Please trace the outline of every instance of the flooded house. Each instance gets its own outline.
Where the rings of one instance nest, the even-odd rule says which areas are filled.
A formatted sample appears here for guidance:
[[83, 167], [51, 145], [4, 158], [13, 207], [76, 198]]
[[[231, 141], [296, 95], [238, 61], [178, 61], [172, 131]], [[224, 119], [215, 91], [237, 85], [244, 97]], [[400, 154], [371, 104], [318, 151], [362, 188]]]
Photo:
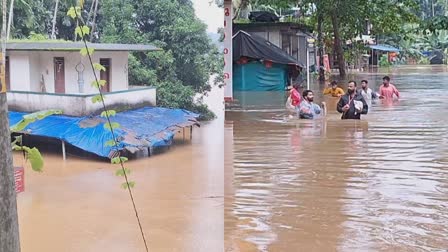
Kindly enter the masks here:
[[[182, 131], [184, 140], [187, 132], [191, 136], [194, 125], [198, 125], [198, 115], [184, 110], [157, 107], [156, 87], [143, 82], [141, 87], [129, 85], [128, 75], [129, 71], [128, 54], [133, 51], [148, 52], [161, 50], [151, 45], [119, 44], [102, 44], [88, 43], [88, 47], [93, 49], [92, 62], [101, 64], [105, 69], [101, 71], [92, 69], [89, 58], [81, 56], [80, 51], [86, 45], [78, 42], [69, 42], [52, 41], [48, 42], [7, 42], [6, 64], [5, 69], [10, 125], [16, 124], [28, 113], [52, 109], [62, 110], [62, 115], [53, 115], [32, 123], [22, 133], [29, 146], [40, 144], [46, 147], [54, 147], [61, 150], [64, 158], [67, 151], [83, 156], [93, 156], [105, 158], [113, 157], [119, 150], [124, 155], [130, 157], [149, 156], [157, 147], [169, 147], [173, 142], [175, 135]], [[107, 121], [99, 115], [104, 111], [102, 103], [94, 101], [99, 91], [90, 84], [95, 80], [95, 75], [97, 79], [106, 81], [106, 85], [102, 87], [107, 109], [114, 109], [118, 112], [110, 121], [118, 123], [122, 126], [114, 131], [119, 141], [118, 149], [104, 144], [113, 138], [110, 130], [103, 128]]]
[[[233, 108], [263, 105], [262, 104], [266, 99], [283, 100], [284, 93], [285, 87], [295, 81], [303, 82], [307, 64], [312, 71], [316, 62], [316, 48], [314, 45], [310, 46], [309, 39], [313, 37], [309, 28], [305, 25], [293, 22], [284, 22], [262, 21], [253, 20], [248, 22], [231, 22], [226, 31], [232, 33], [232, 39], [228, 46], [231, 57], [226, 61], [233, 60], [233, 67], [227, 70], [229, 78], [226, 88], [226, 104], [227, 108]], [[256, 49], [260, 52], [269, 51], [283, 59], [281, 62], [275, 62], [267, 58], [259, 57], [251, 58], [241, 54], [240, 45], [235, 42], [235, 37], [242, 37], [249, 38], [255, 41], [260, 41], [256, 47], [265, 47], [262, 49]], [[251, 79], [247, 73], [250, 67], [252, 72], [265, 73], [265, 77], [259, 77], [258, 81]], [[271, 83], [268, 88], [265, 84], [260, 84], [268, 79], [273, 80], [273, 78], [279, 81], [275, 85]], [[264, 87], [264, 92], [254, 91], [253, 86]], [[263, 64], [265, 68], [255, 64], [254, 59]], [[288, 67], [294, 65], [301, 69], [298, 71]], [[252, 64], [245, 65], [246, 61]]]
[[[82, 116], [98, 113], [102, 108], [100, 103], [93, 104], [91, 98], [98, 93], [98, 89], [90, 85], [96, 79], [88, 58], [81, 55], [79, 51], [84, 47], [84, 43], [64, 42], [13, 42], [7, 43], [6, 66], [6, 79], [8, 104], [10, 110], [30, 112], [48, 109], [62, 109], [65, 115]], [[143, 86], [139, 88], [134, 88], [128, 84], [128, 54], [132, 51], [141, 51], [145, 52], [161, 50], [151, 45], [111, 44], [101, 44], [89, 43], [87, 47], [95, 49], [92, 59], [93, 63], [99, 63], [105, 67], [105, 71], [94, 70], [97, 78], [106, 81], [106, 85], [102, 88], [102, 92], [107, 93], [107, 102], [109, 106], [125, 106], [132, 108], [143, 105], [156, 106], [156, 88], [149, 86]]]

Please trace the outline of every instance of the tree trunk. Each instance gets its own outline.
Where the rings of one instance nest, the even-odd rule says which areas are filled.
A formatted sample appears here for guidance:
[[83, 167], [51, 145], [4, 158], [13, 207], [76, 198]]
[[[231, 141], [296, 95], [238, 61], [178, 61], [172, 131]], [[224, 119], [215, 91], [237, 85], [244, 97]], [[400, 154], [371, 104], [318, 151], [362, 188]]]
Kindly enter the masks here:
[[446, 0], [445, 3], [444, 9], [445, 11], [445, 16], [448, 16], [448, 0]]
[[13, 12], [14, 4], [14, 0], [11, 0], [10, 5], [9, 15], [8, 20], [8, 24], [6, 36], [6, 38], [8, 41], [10, 37], [10, 33], [13, 19]]
[[[19, 232], [17, 210], [16, 196], [14, 184], [14, 175], [12, 161], [11, 141], [10, 137], [9, 124], [6, 99], [6, 93], [0, 93], [0, 251], [5, 252], [20, 252], [20, 247]], [[1, 47], [2, 54], [0, 60], [1, 79], [2, 85], [6, 85], [5, 80], [5, 64], [6, 38], [6, 18], [7, 0], [2, 0], [2, 14]]]
[[53, 19], [52, 24], [52, 28], [51, 39], [56, 39], [55, 30], [57, 15], [58, 8], [59, 2], [59, 0], [56, 0], [55, 6]]
[[93, 15], [92, 27], [90, 35], [90, 42], [92, 42], [94, 35], [95, 25], [97, 12], [98, 4], [99, 0], [95, 0], [94, 14]]
[[87, 25], [92, 21], [90, 20], [93, 12], [94, 6], [96, 1], [94, 0], [93, 0], [91, 4], [90, 10], [89, 11], [88, 16], [86, 20], [86, 25]]
[[340, 78], [345, 78], [346, 74], [345, 67], [345, 63], [343, 50], [339, 31], [339, 22], [336, 11], [333, 11], [331, 15], [334, 37], [334, 48], [338, 59], [338, 63]]
[[318, 39], [317, 43], [318, 45], [319, 65], [319, 81], [325, 81], [325, 77], [324, 58], [324, 53], [323, 46], [324, 48], [323, 37], [323, 33], [322, 29], [323, 21], [324, 17], [320, 6], [317, 7], [318, 15], [318, 28], [317, 26], [318, 34]]

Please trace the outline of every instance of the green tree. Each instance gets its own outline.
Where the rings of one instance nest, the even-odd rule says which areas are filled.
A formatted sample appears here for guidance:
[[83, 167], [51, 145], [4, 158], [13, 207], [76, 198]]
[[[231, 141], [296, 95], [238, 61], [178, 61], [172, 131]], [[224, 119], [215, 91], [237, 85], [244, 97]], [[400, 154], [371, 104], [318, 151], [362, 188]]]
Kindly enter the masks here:
[[283, 8], [286, 6], [294, 6], [298, 4], [302, 10], [302, 14], [311, 13], [310, 17], [303, 17], [302, 21], [307, 20], [304, 18], [310, 18], [309, 24], [318, 29], [318, 37], [322, 37], [318, 44], [323, 44], [322, 40], [326, 41], [332, 39], [332, 46], [338, 61], [340, 76], [345, 78], [345, 60], [344, 53], [345, 41], [351, 40], [364, 33], [366, 20], [369, 20], [373, 27], [372, 31], [374, 35], [384, 36], [403, 32], [402, 25], [409, 22], [413, 22], [417, 20], [416, 14], [419, 7], [417, 0], [368, 0], [304, 0], [300, 1], [294, 0], [283, 0], [279, 1], [263, 0], [251, 0], [259, 4], [269, 4], [277, 8]]
[[210, 75], [219, 73], [222, 66], [222, 55], [212, 43], [206, 33], [206, 25], [195, 16], [191, 1], [141, 0], [136, 1], [126, 0], [103, 0], [100, 12], [102, 17], [99, 25], [100, 41], [114, 43], [151, 43], [163, 49], [163, 51], [146, 53], [133, 53], [129, 61], [130, 79], [130, 84], [139, 85], [154, 85], [158, 87], [158, 103], [163, 106], [184, 108], [197, 112], [204, 112], [204, 105], [196, 105], [193, 100], [194, 94], [209, 91], [211, 87], [208, 83]]

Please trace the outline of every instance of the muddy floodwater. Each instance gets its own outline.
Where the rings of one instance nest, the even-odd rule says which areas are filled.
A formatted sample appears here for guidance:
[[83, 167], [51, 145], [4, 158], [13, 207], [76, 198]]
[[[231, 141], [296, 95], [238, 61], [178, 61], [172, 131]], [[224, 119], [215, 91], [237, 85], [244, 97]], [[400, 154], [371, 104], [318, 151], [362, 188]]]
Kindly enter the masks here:
[[[341, 121], [340, 116], [335, 110], [337, 98], [325, 98], [318, 94], [315, 100], [327, 102], [330, 114], [323, 120], [313, 121], [285, 120], [284, 104], [286, 99], [282, 93], [253, 93], [237, 94], [242, 106], [239, 110], [226, 113], [225, 132], [225, 239], [226, 251], [276, 251], [280, 252], [295, 251], [447, 251], [448, 246], [448, 71], [446, 67], [408, 67], [392, 68], [384, 72], [363, 73], [350, 77], [360, 82], [361, 78], [369, 80], [371, 89], [378, 91], [383, 75], [388, 74], [403, 96], [399, 101], [375, 103], [362, 121]], [[322, 91], [324, 85], [313, 83], [311, 89]]]
[[[25, 192], [18, 195], [18, 209], [22, 252], [103, 252], [145, 251], [128, 192], [120, 187], [124, 179], [113, 174], [118, 167], [104, 162], [95, 162], [68, 155], [67, 161], [62, 161], [62, 155], [45, 154], [44, 173], [34, 173], [29, 167], [25, 172]], [[176, 145], [167, 152], [148, 158], [127, 162], [126, 166], [132, 170], [130, 177], [135, 182], [134, 195], [136, 203], [149, 246], [149, 251], [171, 252], [176, 251], [223, 251], [224, 224], [223, 173], [223, 129], [224, 125], [223, 108], [223, 90], [219, 89], [213, 91], [208, 100], [219, 119], [194, 129], [192, 142]], [[15, 165], [22, 165], [23, 161], [19, 155], [15, 155]]]

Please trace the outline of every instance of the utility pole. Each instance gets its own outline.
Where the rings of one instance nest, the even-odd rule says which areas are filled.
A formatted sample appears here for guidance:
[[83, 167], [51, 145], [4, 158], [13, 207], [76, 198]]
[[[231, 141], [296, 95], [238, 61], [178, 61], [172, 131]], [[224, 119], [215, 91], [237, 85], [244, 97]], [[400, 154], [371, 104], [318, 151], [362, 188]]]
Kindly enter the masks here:
[[7, 0], [2, 0], [2, 15], [1, 44], [0, 71], [0, 147], [0, 252], [20, 252], [20, 245], [16, 197], [12, 156], [10, 132], [7, 108], [6, 93], [5, 70], [6, 35], [6, 26]]

